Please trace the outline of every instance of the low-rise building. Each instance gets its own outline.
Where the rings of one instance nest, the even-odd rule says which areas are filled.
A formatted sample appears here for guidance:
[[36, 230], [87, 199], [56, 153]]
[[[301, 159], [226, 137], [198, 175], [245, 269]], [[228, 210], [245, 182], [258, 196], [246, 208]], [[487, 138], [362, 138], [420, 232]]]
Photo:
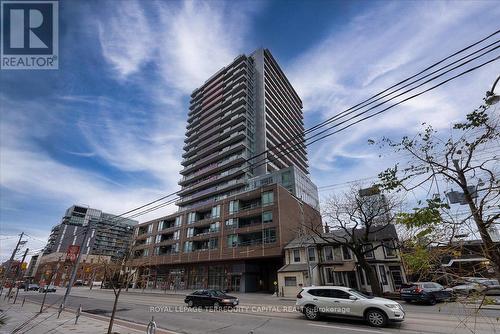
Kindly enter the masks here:
[[137, 268], [134, 286], [140, 287], [188, 289], [207, 288], [214, 288], [245, 292], [254, 291], [274, 291], [274, 283], [277, 278], [277, 271], [283, 264], [283, 249], [288, 242], [295, 238], [303, 227], [303, 221], [321, 226], [321, 218], [319, 212], [292, 195], [288, 190], [277, 184], [273, 184], [237, 194], [211, 204], [180, 212], [136, 226], [132, 265]]
[[[67, 253], [61, 253], [56, 252], [42, 256], [39, 261], [37, 270], [33, 281], [41, 284], [42, 285], [51, 283], [58, 286], [65, 286], [69, 281], [74, 265], [74, 260], [70, 258]], [[76, 277], [76, 281], [80, 281], [83, 283], [90, 283], [96, 281], [103, 281], [106, 265], [111, 262], [111, 256], [95, 255], [82, 254]]]
[[[362, 291], [371, 292], [370, 283], [364, 271], [359, 265], [355, 255], [344, 245], [331, 242], [333, 235], [339, 232], [332, 232], [322, 235], [305, 235], [291, 241], [285, 248], [285, 265], [278, 270], [278, 284], [280, 288], [280, 293], [285, 296], [295, 296], [302, 286], [319, 285], [337, 285], [351, 287]], [[407, 281], [401, 261], [401, 257], [395, 243], [398, 239], [395, 227], [391, 224], [368, 235], [371, 242], [373, 251], [366, 254], [365, 258], [376, 271], [383, 292], [395, 292]]]

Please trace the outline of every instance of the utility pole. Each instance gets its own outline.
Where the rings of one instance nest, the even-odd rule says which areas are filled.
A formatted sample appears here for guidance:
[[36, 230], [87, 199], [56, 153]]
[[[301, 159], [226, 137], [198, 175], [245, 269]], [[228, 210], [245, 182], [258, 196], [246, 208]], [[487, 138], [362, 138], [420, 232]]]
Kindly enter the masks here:
[[[11, 284], [10, 288], [9, 286], [9, 290], [7, 296], [10, 296], [10, 294], [12, 290], [13, 286], [18, 277], [21, 270], [21, 267], [24, 262], [25, 259], [29, 250], [27, 247], [23, 256], [19, 266], [17, 267], [15, 275], [13, 280], [14, 284]], [[17, 290], [19, 290], [19, 287], [17, 287]]]
[[81, 256], [88, 238], [89, 233], [91, 229], [91, 225], [90, 221], [89, 221], [83, 238], [77, 258], [75, 262], [65, 294], [62, 303], [62, 308], [64, 309], [67, 299], [71, 291], [71, 289], [76, 279], [77, 274], [79, 265], [81, 258]]
[[18, 249], [22, 242], [22, 237], [24, 236], [24, 232], [23, 231], [20, 235], [20, 236], [15, 248], [14, 249], [11, 256], [4, 276], [2, 280], [2, 283], [0, 289], [0, 297], [3, 291], [6, 279], [8, 278], [15, 255], [17, 253]]

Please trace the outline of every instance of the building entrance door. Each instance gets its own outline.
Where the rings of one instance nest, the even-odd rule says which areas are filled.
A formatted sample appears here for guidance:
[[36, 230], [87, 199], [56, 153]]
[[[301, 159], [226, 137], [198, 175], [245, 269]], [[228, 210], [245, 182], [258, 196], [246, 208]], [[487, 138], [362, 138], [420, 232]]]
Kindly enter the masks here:
[[240, 291], [241, 275], [232, 275], [231, 278], [231, 285], [230, 289], [237, 292]]
[[390, 266], [389, 268], [392, 280], [394, 285], [394, 289], [396, 290], [400, 289], [403, 282], [401, 270], [399, 267]]

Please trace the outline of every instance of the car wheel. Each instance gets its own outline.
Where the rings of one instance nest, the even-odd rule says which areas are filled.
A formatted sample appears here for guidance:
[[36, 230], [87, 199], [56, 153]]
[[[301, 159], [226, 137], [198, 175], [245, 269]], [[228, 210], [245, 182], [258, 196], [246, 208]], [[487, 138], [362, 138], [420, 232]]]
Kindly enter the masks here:
[[214, 309], [219, 309], [220, 307], [220, 303], [216, 301], [213, 305]]
[[304, 310], [304, 313], [307, 319], [310, 320], [317, 320], [319, 317], [320, 316], [318, 308], [315, 306], [306, 306]]
[[428, 302], [430, 306], [431, 305], [435, 305], [437, 302], [436, 298], [435, 297], [431, 297]]
[[187, 304], [189, 308], [190, 307], [193, 307], [194, 306], [194, 302], [191, 300], [189, 300]]
[[370, 326], [377, 327], [384, 327], [387, 323], [387, 316], [381, 311], [373, 309], [374, 310], [369, 310], [366, 315], [366, 319]]

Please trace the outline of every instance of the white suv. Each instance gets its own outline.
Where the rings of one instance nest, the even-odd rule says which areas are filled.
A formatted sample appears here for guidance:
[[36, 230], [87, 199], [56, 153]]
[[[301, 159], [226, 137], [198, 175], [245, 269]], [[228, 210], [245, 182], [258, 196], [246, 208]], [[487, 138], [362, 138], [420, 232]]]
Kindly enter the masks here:
[[365, 319], [371, 326], [380, 327], [384, 326], [390, 321], [404, 321], [405, 313], [401, 305], [395, 301], [383, 298], [368, 296], [354, 289], [340, 286], [313, 286], [303, 288], [297, 295], [296, 307], [297, 311], [304, 313], [307, 319], [312, 320], [318, 319], [322, 315], [335, 316], [345, 318], [358, 318]]

